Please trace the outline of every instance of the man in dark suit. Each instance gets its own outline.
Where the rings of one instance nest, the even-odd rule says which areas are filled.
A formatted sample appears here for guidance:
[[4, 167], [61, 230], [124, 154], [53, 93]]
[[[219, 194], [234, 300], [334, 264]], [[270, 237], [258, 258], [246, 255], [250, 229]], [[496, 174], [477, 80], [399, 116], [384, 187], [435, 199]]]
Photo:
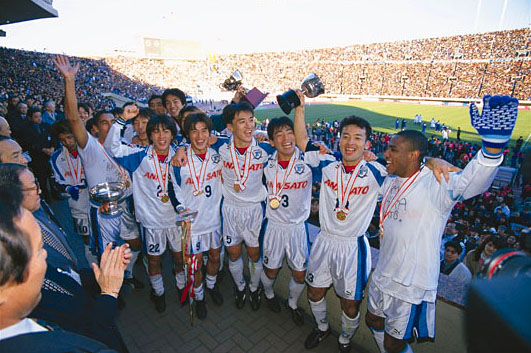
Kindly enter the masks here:
[[[64, 329], [84, 335], [99, 340], [115, 350], [123, 352], [127, 351], [114, 320], [116, 315], [118, 306], [117, 301], [118, 293], [123, 281], [123, 271], [120, 278], [99, 277], [97, 272], [93, 273], [86, 269], [77, 269], [77, 259], [70, 247], [65, 234], [60, 227], [46, 212], [46, 204], [41, 208], [40, 189], [33, 175], [25, 166], [14, 164], [0, 164], [0, 189], [20, 190], [23, 195], [22, 204], [23, 208], [33, 213], [35, 221], [40, 227], [44, 247], [48, 253], [47, 263], [48, 267], [42, 287], [42, 299], [29, 316], [35, 318], [50, 321]], [[124, 264], [128, 264], [130, 256], [124, 247], [125, 256], [121, 259]], [[111, 294], [107, 288], [111, 283], [113, 290]], [[101, 265], [106, 261], [102, 255]]]
[[[28, 319], [28, 315], [39, 302], [41, 295], [41, 289], [45, 284], [46, 261], [47, 253], [44, 249], [39, 227], [32, 214], [21, 206], [23, 197], [21, 189], [1, 189], [0, 194], [0, 266], [0, 352], [16, 352], [116, 352], [99, 342], [80, 335], [64, 331], [45, 322]], [[98, 277], [121, 278], [126, 265], [122, 261], [124, 249], [119, 247], [112, 251], [109, 246], [106, 250], [105, 258], [100, 267], [93, 265], [94, 270]], [[111, 297], [120, 287], [105, 286], [105, 289]]]

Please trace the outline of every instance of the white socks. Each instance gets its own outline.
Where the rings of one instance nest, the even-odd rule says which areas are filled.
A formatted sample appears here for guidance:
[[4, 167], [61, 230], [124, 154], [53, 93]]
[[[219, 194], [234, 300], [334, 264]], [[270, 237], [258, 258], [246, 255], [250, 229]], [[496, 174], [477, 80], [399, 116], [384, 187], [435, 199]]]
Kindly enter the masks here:
[[196, 300], [201, 301], [204, 299], [204, 295], [203, 284], [201, 283], [198, 288], [194, 288], [194, 292], [195, 298]]
[[161, 274], [157, 274], [149, 277], [151, 285], [156, 296], [160, 296], [165, 293], [164, 292], [164, 286], [162, 276]]
[[359, 311], [356, 318], [351, 318], [346, 315], [344, 311], [342, 313], [342, 332], [339, 337], [339, 341], [341, 344], [345, 344], [349, 343], [352, 337], [353, 337], [359, 326], [361, 316]]
[[275, 279], [271, 279], [266, 275], [265, 271], [262, 271], [261, 277], [261, 281], [263, 285], [265, 297], [268, 299], [272, 299], [275, 296], [273, 287], [275, 282]]
[[258, 288], [260, 284], [260, 280], [261, 274], [263, 271], [262, 261], [260, 257], [257, 262], [254, 262], [250, 259], [248, 259], [248, 264], [250, 276], [250, 283], [249, 288], [251, 292], [255, 292]]
[[245, 280], [243, 276], [243, 260], [241, 256], [235, 261], [233, 261], [229, 259], [229, 268], [230, 272], [239, 291], [245, 290], [244, 289], [246, 284]]
[[381, 353], [385, 353], [384, 343], [384, 339], [385, 331], [383, 330], [377, 330], [371, 327], [372, 328], [370, 328], [373, 333], [373, 336], [376, 343], [380, 352]]
[[176, 272], [175, 275], [176, 284], [177, 288], [181, 290], [185, 288], [186, 282], [184, 271], [179, 271], [181, 272]]
[[305, 283], [303, 282], [296, 282], [292, 276], [289, 283], [289, 295], [288, 304], [290, 308], [295, 310], [298, 306], [297, 305], [299, 299], [305, 287]]
[[216, 283], [217, 277], [217, 275], [213, 275], [206, 274], [206, 287], [209, 289], [213, 289]]
[[310, 300], [308, 300], [310, 305], [311, 310], [319, 330], [324, 331], [328, 330], [329, 326], [327, 319], [326, 305], [326, 301], [324, 297], [320, 301], [316, 302], [314, 302]]

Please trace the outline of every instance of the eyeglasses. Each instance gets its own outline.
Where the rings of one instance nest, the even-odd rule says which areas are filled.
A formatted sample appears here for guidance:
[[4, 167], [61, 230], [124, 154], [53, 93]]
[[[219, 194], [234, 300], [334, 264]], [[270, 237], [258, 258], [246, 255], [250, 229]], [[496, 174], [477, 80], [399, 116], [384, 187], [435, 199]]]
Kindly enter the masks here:
[[24, 192], [25, 191], [36, 191], [38, 193], [41, 189], [39, 184], [37, 180], [35, 180], [35, 186], [34, 186], [30, 188], [26, 188], [20, 189]]

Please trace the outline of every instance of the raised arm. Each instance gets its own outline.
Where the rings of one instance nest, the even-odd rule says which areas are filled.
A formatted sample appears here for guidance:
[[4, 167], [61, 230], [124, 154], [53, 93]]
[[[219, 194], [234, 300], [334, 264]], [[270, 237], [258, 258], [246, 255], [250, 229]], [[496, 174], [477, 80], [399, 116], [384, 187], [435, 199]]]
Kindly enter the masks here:
[[77, 107], [77, 99], [75, 91], [75, 77], [79, 68], [79, 62], [74, 66], [71, 65], [67, 57], [58, 55], [52, 59], [55, 65], [61, 73], [65, 81], [65, 115], [70, 124], [71, 129], [78, 145], [82, 150], [86, 146], [88, 139], [88, 135], [83, 122], [79, 115]]
[[304, 103], [305, 101], [304, 94], [299, 90], [295, 90], [298, 96], [301, 104], [295, 108], [294, 126], [294, 130], [297, 146], [303, 151], [305, 151], [309, 139], [305, 124], [305, 107]]

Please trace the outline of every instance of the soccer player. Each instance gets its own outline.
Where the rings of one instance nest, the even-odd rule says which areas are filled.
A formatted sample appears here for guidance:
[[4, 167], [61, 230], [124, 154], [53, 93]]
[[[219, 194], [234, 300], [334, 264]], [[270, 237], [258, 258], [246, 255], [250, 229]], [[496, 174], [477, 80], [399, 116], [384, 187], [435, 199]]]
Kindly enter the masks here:
[[158, 116], [151, 118], [146, 129], [151, 144], [147, 146], [131, 146], [120, 143], [120, 131], [125, 128], [126, 122], [138, 115], [139, 109], [134, 105], [125, 106], [123, 116], [111, 127], [105, 146], [120, 165], [131, 173], [135, 182], [133, 186], [133, 195], [135, 202], [135, 213], [140, 224], [147, 253], [149, 277], [152, 288], [151, 297], [158, 312], [164, 312], [166, 307], [161, 265], [161, 259], [167, 247], [171, 250], [174, 263], [175, 280], [179, 295], [186, 286], [182, 260], [181, 237], [181, 227], [176, 225], [176, 209], [180, 212], [184, 211], [184, 206], [175, 199], [171, 182], [170, 163], [174, 151], [170, 146], [176, 134], [176, 127], [170, 117], [164, 116]]
[[89, 224], [89, 195], [86, 182], [85, 175], [79, 154], [76, 141], [70, 128], [69, 121], [62, 120], [55, 123], [52, 127], [52, 132], [55, 136], [62, 146], [53, 153], [50, 159], [51, 168], [53, 172], [55, 181], [58, 184], [60, 191], [68, 195], [68, 202], [73, 220], [74, 231], [83, 238], [85, 246], [85, 255], [90, 262], [91, 254], [89, 248], [90, 227]]
[[123, 182], [126, 187], [125, 194], [118, 204], [123, 213], [118, 217], [110, 217], [102, 214], [97, 205], [90, 201], [91, 208], [89, 214], [92, 230], [91, 242], [93, 242], [92, 249], [100, 256], [109, 242], [114, 242], [116, 246], [128, 242], [132, 252], [132, 257], [125, 274], [125, 282], [139, 289], [143, 287], [142, 283], [133, 277], [133, 268], [142, 246], [139, 236], [138, 226], [132, 213], [132, 181], [128, 172], [119, 165], [106, 151], [103, 145], [108, 132], [112, 124], [113, 118], [112, 114], [104, 111], [96, 113], [94, 117], [95, 123], [98, 133], [97, 139], [87, 133], [83, 122], [79, 115], [75, 87], [75, 77], [79, 68], [79, 64], [72, 66], [66, 57], [56, 56], [54, 63], [61, 73], [65, 81], [65, 114], [77, 144], [79, 153], [89, 189], [102, 182]]
[[359, 307], [371, 268], [369, 245], [365, 233], [370, 223], [376, 204], [380, 187], [387, 173], [381, 164], [374, 162], [367, 162], [363, 159], [364, 151], [368, 146], [372, 130], [370, 124], [364, 119], [354, 116], [347, 117], [342, 120], [339, 128], [340, 134], [339, 147], [343, 161], [333, 161], [320, 155], [314, 146], [309, 143], [304, 118], [304, 95], [297, 90], [301, 105], [296, 108], [294, 125], [297, 144], [304, 153], [305, 161], [314, 167], [320, 167], [322, 174], [322, 182], [319, 201], [319, 215], [321, 230], [311, 249], [306, 277], [309, 303], [317, 325], [307, 338], [304, 345], [308, 349], [316, 347], [330, 332], [326, 314], [326, 304], [325, 295], [329, 286], [333, 284], [336, 294], [341, 298], [342, 316], [342, 331], [339, 337], [339, 348], [342, 353], [350, 350], [351, 339], [359, 326], [360, 318]]
[[147, 135], [146, 129], [147, 125], [150, 120], [154, 115], [152, 111], [148, 109], [143, 108], [140, 109], [138, 114], [133, 120], [132, 125], [134, 130], [136, 134], [131, 140], [131, 144], [143, 146], [147, 146], [150, 144], [149, 139]]
[[173, 88], [171, 89], [166, 89], [163, 93], [162, 100], [167, 111], [175, 123], [177, 127], [178, 132], [180, 133], [182, 129], [181, 122], [179, 119], [179, 114], [181, 110], [186, 104], [186, 97], [185, 93], [181, 90], [177, 88]]
[[[285, 255], [292, 274], [289, 284], [288, 308], [294, 322], [298, 325], [303, 325], [303, 314], [297, 303], [304, 288], [304, 281], [309, 253], [308, 234], [306, 221], [310, 213], [312, 182], [312, 171], [306, 163], [302, 152], [296, 147], [293, 123], [288, 117], [279, 117], [271, 120], [267, 128], [270, 144], [275, 147], [277, 152], [271, 157], [264, 169], [268, 194], [266, 209], [266, 219], [262, 227], [263, 239], [263, 257], [264, 271], [261, 276], [264, 292], [268, 306], [273, 312], [280, 312], [281, 309], [273, 290], [274, 282], [282, 265]], [[332, 155], [324, 155], [323, 160], [336, 161]]]
[[451, 174], [448, 182], [438, 183], [432, 174], [423, 165], [422, 161], [427, 151], [427, 139], [417, 131], [403, 131], [392, 137], [385, 155], [388, 173], [394, 175], [385, 181], [381, 191], [383, 196], [380, 217], [381, 242], [379, 259], [369, 288], [366, 321], [373, 331], [376, 342], [381, 352], [413, 352], [407, 341], [415, 335], [419, 338], [435, 336], [435, 304], [439, 273], [439, 253], [442, 232], [452, 209], [457, 202], [482, 193], [490, 186], [503, 157], [502, 152], [509, 140], [516, 121], [518, 102], [515, 98], [495, 96], [485, 96], [483, 110], [480, 116], [474, 103], [470, 107], [471, 123], [481, 136], [483, 146], [462, 172]]
[[221, 217], [220, 208], [222, 193], [221, 174], [222, 162], [218, 153], [214, 150], [208, 147], [210, 134], [212, 130], [212, 122], [204, 112], [189, 114], [184, 122], [183, 132], [190, 142], [190, 147], [187, 151], [187, 165], [182, 167], [173, 167], [174, 180], [178, 197], [191, 209], [199, 211], [191, 227], [191, 242], [190, 254], [197, 254], [198, 266], [199, 270], [195, 272], [194, 285], [196, 312], [199, 319], [206, 319], [207, 311], [204, 298], [202, 266], [203, 262], [202, 252], [208, 251], [208, 260], [206, 268], [206, 285], [214, 303], [220, 305], [224, 302], [216, 282], [217, 276], [220, 265], [221, 235]]

